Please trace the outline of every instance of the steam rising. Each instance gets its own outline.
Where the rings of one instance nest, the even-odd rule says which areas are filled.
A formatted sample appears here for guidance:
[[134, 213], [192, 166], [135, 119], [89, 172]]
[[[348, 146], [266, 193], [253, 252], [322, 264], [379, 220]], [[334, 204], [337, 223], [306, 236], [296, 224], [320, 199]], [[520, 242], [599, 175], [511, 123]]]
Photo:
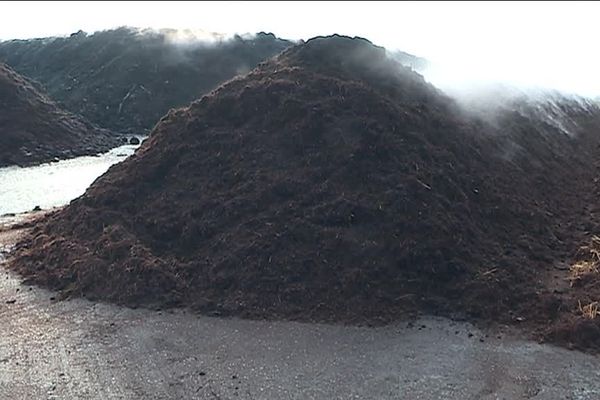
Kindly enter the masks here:
[[[499, 82], [520, 87], [526, 85], [559, 90], [593, 97], [600, 96], [600, 53], [597, 49], [600, 2], [350, 2], [342, 6], [337, 2], [302, 3], [298, 2], [147, 2], [141, 8], [138, 2], [99, 3], [93, 2], [41, 2], [35, 5], [36, 13], [30, 13], [31, 4], [8, 2], [2, 7], [3, 15], [11, 15], [0, 26], [0, 39], [9, 39], [67, 35], [80, 29], [91, 33], [120, 26], [169, 27], [182, 29], [169, 35], [172, 42], [178, 44], [216, 41], [231, 37], [234, 33], [268, 31], [290, 40], [305, 40], [320, 35], [339, 34], [364, 37], [391, 50], [403, 50], [431, 60], [434, 68], [426, 73], [427, 79], [442, 88], [485, 82]], [[207, 30], [190, 30], [185, 27], [199, 27]], [[225, 32], [223, 37], [209, 32]]]
[[552, 61], [530, 59], [520, 61], [510, 58], [505, 60], [491, 59], [481, 59], [474, 55], [466, 59], [447, 62], [433, 62], [422, 72], [431, 83], [444, 90], [451, 92], [473, 91], [491, 85], [502, 85], [535, 90], [552, 89], [567, 93], [573, 93], [588, 97], [594, 97], [600, 95], [600, 80], [596, 72], [600, 70], [600, 65], [588, 64], [574, 60], [557, 59]]
[[201, 29], [161, 29], [156, 32], [162, 34], [168, 43], [179, 45], [185, 45], [197, 43], [212, 43], [221, 42], [232, 37], [230, 36], [213, 32], [209, 32]]
[[599, 112], [597, 99], [590, 97], [593, 93], [585, 90], [577, 90], [572, 86], [564, 86], [545, 84], [538, 78], [538, 85], [533, 78], [529, 79], [524, 75], [518, 79], [504, 79], [489, 72], [487, 76], [480, 72], [478, 76], [475, 71], [470, 75], [466, 72], [452, 69], [446, 70], [439, 66], [430, 66], [421, 72], [428, 81], [456, 100], [466, 112], [476, 115], [489, 123], [495, 125], [497, 117], [503, 113], [514, 112], [527, 117], [542, 121], [557, 131], [570, 136], [576, 135], [578, 126], [573, 116]]

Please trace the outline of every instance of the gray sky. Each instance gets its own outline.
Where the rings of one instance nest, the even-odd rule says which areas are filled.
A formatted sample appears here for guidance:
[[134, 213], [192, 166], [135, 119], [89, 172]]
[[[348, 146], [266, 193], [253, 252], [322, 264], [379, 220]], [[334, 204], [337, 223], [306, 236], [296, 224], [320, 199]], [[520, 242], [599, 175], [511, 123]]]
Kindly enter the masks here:
[[267, 31], [288, 39], [307, 39], [314, 36], [336, 33], [366, 37], [375, 43], [391, 49], [399, 49], [428, 58], [443, 66], [434, 79], [457, 81], [486, 81], [492, 79], [515, 83], [541, 85], [591, 95], [600, 95], [600, 45], [600, 3], [595, 2], [306, 2], [4, 2], [0, 3], [0, 39], [27, 38], [69, 34], [80, 29], [89, 32], [121, 26], [164, 28], [188, 28], [229, 34]]

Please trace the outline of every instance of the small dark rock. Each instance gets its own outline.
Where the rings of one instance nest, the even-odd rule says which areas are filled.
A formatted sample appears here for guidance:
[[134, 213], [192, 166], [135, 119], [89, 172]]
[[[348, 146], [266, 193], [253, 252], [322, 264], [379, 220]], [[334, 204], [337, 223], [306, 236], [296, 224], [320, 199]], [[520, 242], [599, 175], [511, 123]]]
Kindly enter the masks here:
[[137, 145], [140, 144], [140, 140], [136, 137], [132, 137], [131, 139], [130, 137], [129, 144], [133, 145]]

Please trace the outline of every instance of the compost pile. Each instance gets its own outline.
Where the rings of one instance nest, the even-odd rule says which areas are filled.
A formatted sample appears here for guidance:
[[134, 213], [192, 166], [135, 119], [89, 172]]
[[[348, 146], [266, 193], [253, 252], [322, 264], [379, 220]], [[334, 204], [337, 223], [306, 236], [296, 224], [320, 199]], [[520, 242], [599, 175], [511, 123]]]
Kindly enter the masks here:
[[[414, 72], [387, 58], [384, 50], [361, 38], [319, 37], [289, 49], [240, 78], [236, 78], [184, 109], [169, 111], [134, 157], [114, 166], [68, 207], [52, 215], [20, 244], [10, 264], [31, 281], [73, 295], [130, 305], [161, 306], [189, 306], [203, 313], [251, 317], [366, 323], [390, 322], [419, 312], [547, 328], [573, 309], [572, 300], [552, 285], [557, 261], [569, 262], [578, 244], [594, 229], [588, 221], [596, 171], [590, 161], [598, 141], [591, 128], [600, 114], [596, 108], [563, 105], [564, 113], [579, 121], [569, 133], [516, 109], [505, 109], [492, 124], [467, 113]], [[578, 341], [576, 331], [567, 339]]]
[[95, 154], [117, 146], [120, 142], [119, 138], [111, 132], [97, 127], [80, 117], [72, 114], [61, 109], [44, 94], [37, 89], [32, 82], [21, 76], [4, 64], [0, 64], [0, 166], [19, 165], [23, 166], [41, 162], [50, 161], [56, 158], [66, 158], [84, 155]]
[[171, 108], [184, 106], [237, 75], [247, 73], [260, 62], [279, 53], [293, 43], [277, 38], [272, 34], [262, 33], [249, 37], [236, 36], [229, 39], [215, 37], [213, 41], [189, 40], [181, 42], [174, 41], [180, 32], [173, 30], [154, 31], [121, 28], [113, 30], [102, 31], [89, 35], [81, 31], [68, 37], [62, 37], [0, 42], [0, 59], [22, 74], [40, 82], [52, 98], [58, 101], [65, 109], [81, 115], [101, 126], [120, 132], [140, 134], [149, 131], [160, 118]]

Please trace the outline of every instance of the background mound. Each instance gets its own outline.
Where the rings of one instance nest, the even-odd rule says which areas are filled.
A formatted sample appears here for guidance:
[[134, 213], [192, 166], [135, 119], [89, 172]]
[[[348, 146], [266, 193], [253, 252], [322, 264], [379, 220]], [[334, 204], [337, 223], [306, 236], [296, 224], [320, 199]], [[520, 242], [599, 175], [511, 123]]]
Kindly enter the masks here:
[[390, 321], [420, 310], [447, 315], [506, 322], [525, 319], [533, 325], [547, 324], [567, 309], [564, 299], [556, 294], [546, 281], [558, 260], [569, 259], [575, 243], [584, 237], [595, 170], [588, 165], [598, 140], [592, 129], [600, 114], [596, 108], [564, 105], [564, 112], [576, 122], [568, 134], [532, 114], [513, 109], [502, 110], [493, 123], [464, 113], [458, 106], [415, 73], [386, 57], [384, 50], [363, 39], [335, 36], [315, 39], [289, 49], [244, 76], [231, 81], [187, 108], [168, 113], [133, 158], [114, 166], [81, 197], [40, 225], [19, 248], [11, 265], [33, 281], [72, 294], [130, 304], [190, 305], [202, 311], [249, 316], [357, 322]]
[[82, 118], [62, 110], [45, 95], [40, 92], [32, 83], [5, 65], [0, 63], [0, 167], [14, 164], [25, 165], [52, 160], [56, 157], [65, 158], [98, 153], [119, 145], [120, 141], [116, 136], [107, 130], [98, 128]]
[[224, 39], [214, 36], [212, 41], [201, 41], [194, 39], [179, 41], [181, 32], [172, 30], [152, 31], [141, 31], [125, 28], [94, 33], [90, 35], [81, 32], [65, 37], [0, 42], [0, 59], [19, 72], [40, 82], [52, 97], [61, 103], [64, 108], [82, 115], [98, 125], [121, 132], [142, 133], [151, 129], [158, 120], [171, 108], [185, 105], [238, 74], [245, 74], [263, 60], [277, 54], [293, 43], [262, 32], [253, 37]]

